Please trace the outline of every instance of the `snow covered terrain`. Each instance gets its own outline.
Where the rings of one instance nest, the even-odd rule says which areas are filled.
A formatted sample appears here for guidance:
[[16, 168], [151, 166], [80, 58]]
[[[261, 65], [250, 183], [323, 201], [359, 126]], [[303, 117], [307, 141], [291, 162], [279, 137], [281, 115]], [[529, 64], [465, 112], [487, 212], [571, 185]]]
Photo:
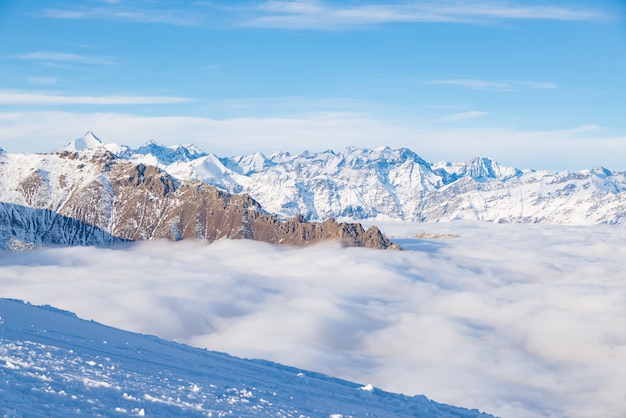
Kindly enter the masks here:
[[409, 397], [382, 391], [369, 384], [361, 385], [265, 361], [239, 359], [226, 354], [197, 349], [145, 335], [130, 333], [79, 319], [73, 314], [47, 306], [37, 307], [14, 300], [0, 299], [0, 415], [4, 417], [132, 416], [173, 417], [305, 417], [335, 418], [350, 417], [440, 417], [458, 418], [487, 417], [491, 415], [435, 403], [422, 396]]
[[280, 152], [267, 156], [260, 153], [228, 158], [205, 153], [194, 146], [159, 146], [154, 140], [136, 149], [114, 144], [103, 145], [88, 132], [84, 138], [79, 138], [62, 149], [83, 149], [85, 143], [105, 147], [121, 158], [159, 167], [181, 180], [200, 180], [232, 193], [247, 193], [270, 212], [285, 217], [300, 214], [311, 220], [323, 220], [331, 217], [359, 220], [372, 218], [417, 221], [477, 220], [504, 223], [595, 224], [626, 222], [626, 172], [614, 172], [602, 167], [574, 172], [556, 172], [525, 170], [502, 166], [487, 158], [478, 158], [462, 163], [441, 162], [429, 164], [411, 150], [382, 147], [371, 149], [347, 148], [341, 151], [306, 152], [296, 155]]
[[[0, 253], [0, 296], [56, 306], [108, 325], [243, 357], [265, 359], [406, 395], [422, 394], [438, 402], [476, 409], [507, 418], [622, 418], [626, 410], [626, 341], [623, 327], [626, 320], [626, 237], [621, 226], [609, 225], [579, 226], [470, 223], [433, 223], [376, 222], [406, 250], [394, 252], [326, 244], [300, 248], [280, 247], [249, 240], [222, 240], [214, 243], [153, 241], [104, 248], [92, 247], [43, 248], [15, 253]], [[120, 401], [124, 391], [140, 399], [144, 393], [120, 390], [114, 408], [148, 407]], [[207, 387], [196, 375], [184, 381]], [[328, 414], [351, 415], [347, 410], [327, 410]], [[82, 354], [84, 361], [104, 362]], [[244, 386], [231, 384], [231, 388], [242, 390]], [[411, 238], [430, 234], [430, 239]]]

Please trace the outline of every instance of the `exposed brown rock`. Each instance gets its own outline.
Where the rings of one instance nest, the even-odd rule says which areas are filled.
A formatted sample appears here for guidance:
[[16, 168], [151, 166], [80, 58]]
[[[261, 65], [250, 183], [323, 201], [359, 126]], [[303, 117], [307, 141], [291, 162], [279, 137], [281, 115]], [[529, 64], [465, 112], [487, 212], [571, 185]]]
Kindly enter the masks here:
[[44, 178], [45, 173], [38, 169], [35, 170], [18, 185], [18, 189], [22, 194], [26, 203], [31, 206], [36, 207], [41, 206], [47, 203], [47, 197], [49, 192], [47, 184]]
[[[284, 221], [267, 214], [255, 200], [246, 195], [233, 195], [201, 182], [180, 182], [156, 167], [113, 160], [106, 155], [93, 157], [89, 163], [102, 167], [103, 174], [101, 178], [73, 191], [59, 212], [108, 231], [114, 236], [130, 240], [166, 239], [174, 240], [189, 239], [203, 239], [211, 241], [223, 238], [240, 239], [252, 239], [271, 243], [298, 246], [325, 240], [338, 240], [347, 246], [359, 246], [375, 248], [400, 248], [391, 242], [374, 226], [366, 230], [359, 224], [349, 223], [339, 223], [332, 219], [319, 223], [308, 222], [301, 215]], [[77, 159], [74, 153], [68, 153], [67, 158]]]

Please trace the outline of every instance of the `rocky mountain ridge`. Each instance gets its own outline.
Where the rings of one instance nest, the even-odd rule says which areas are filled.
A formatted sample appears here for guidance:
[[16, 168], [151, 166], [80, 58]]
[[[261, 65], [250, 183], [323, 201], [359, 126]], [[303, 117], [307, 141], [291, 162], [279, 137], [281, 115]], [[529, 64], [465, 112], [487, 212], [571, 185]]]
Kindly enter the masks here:
[[[478, 158], [462, 163], [439, 162], [429, 163], [407, 148], [393, 150], [387, 147], [364, 149], [349, 147], [341, 151], [305, 152], [295, 155], [279, 152], [266, 156], [261, 153], [226, 158], [203, 152], [193, 145], [161, 146], [152, 141], [136, 149], [114, 144], [98, 144], [122, 159], [159, 167], [178, 180], [197, 180], [231, 193], [249, 195], [271, 213], [284, 218], [300, 215], [309, 220], [322, 220], [333, 218], [357, 220], [374, 219], [432, 222], [467, 220], [510, 223], [596, 224], [600, 223], [621, 224], [626, 223], [626, 172], [611, 171], [603, 167], [588, 170], [556, 172], [505, 167], [488, 158]], [[89, 141], [79, 139], [67, 145], [72, 147]]]
[[203, 239], [212, 241], [223, 238], [248, 238], [276, 244], [303, 245], [324, 240], [339, 240], [348, 246], [361, 246], [377, 248], [396, 248], [375, 226], [365, 230], [360, 224], [338, 223], [331, 219], [318, 223], [309, 222], [299, 215], [283, 221], [268, 213], [252, 198], [244, 194], [232, 194], [200, 181], [176, 179], [158, 167], [118, 158], [92, 139], [82, 140], [79, 150], [66, 149], [52, 154], [19, 154], [1, 153], [0, 161], [0, 247], [15, 248], [29, 244], [100, 244], [153, 239]]

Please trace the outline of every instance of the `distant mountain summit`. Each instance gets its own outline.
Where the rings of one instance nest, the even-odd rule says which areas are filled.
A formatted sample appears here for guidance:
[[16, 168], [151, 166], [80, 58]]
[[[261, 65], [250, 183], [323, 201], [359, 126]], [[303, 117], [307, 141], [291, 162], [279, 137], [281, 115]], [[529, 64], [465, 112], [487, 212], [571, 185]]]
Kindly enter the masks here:
[[103, 146], [103, 142], [91, 131], [87, 131], [83, 136], [75, 139], [69, 143], [59, 149], [58, 151], [78, 151], [87, 149], [100, 147]]

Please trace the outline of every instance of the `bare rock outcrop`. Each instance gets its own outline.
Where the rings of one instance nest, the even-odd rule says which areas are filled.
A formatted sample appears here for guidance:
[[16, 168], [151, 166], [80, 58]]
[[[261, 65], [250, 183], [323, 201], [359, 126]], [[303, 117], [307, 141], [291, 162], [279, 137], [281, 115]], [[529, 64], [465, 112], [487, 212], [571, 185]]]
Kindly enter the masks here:
[[194, 238], [212, 241], [223, 238], [238, 239], [252, 239], [276, 244], [301, 245], [327, 240], [338, 240], [347, 246], [358, 246], [376, 248], [397, 248], [375, 226], [365, 230], [360, 224], [340, 223], [330, 219], [320, 223], [309, 222], [302, 216], [282, 220], [265, 212], [257, 201], [246, 195], [233, 195], [201, 182], [177, 182], [165, 172], [154, 167], [119, 163], [110, 175], [110, 181], [115, 197], [114, 211], [115, 221], [112, 232], [116, 236], [132, 240], [164, 238], [174, 240]]

